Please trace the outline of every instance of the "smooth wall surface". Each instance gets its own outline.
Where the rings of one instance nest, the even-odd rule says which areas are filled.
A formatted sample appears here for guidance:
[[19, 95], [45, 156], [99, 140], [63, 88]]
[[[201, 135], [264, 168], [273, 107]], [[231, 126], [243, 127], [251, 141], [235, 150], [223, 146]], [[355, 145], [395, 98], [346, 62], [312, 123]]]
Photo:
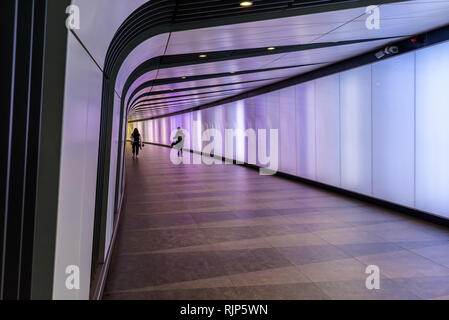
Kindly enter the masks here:
[[[449, 81], [449, 42], [416, 51], [274, 92], [224, 105], [172, 117], [129, 124], [128, 137], [132, 128], [145, 126], [144, 141], [166, 144], [177, 125], [190, 132], [192, 123], [201, 120], [203, 130], [216, 127], [225, 137], [224, 129], [238, 129], [243, 130], [234, 142], [234, 159], [248, 159], [248, 138], [243, 137], [243, 131], [249, 129], [279, 129], [279, 171], [299, 176], [421, 210], [449, 218], [449, 125], [449, 97], [446, 92]], [[193, 149], [198, 151], [210, 142], [199, 141], [197, 136]]]
[[[85, 46], [84, 49], [70, 32], [68, 42], [64, 110], [59, 201], [53, 293], [53, 299], [89, 299], [95, 204], [101, 106], [101, 101], [103, 74], [94, 63], [103, 67], [107, 49], [116, 31], [125, 19], [135, 10], [148, 0], [98, 0], [94, 1], [82, 0], [73, 0], [72, 4], [80, 9], [80, 29], [74, 30]], [[111, 148], [109, 190], [107, 209], [108, 214], [106, 224], [105, 257], [111, 241], [114, 219], [114, 212], [123, 192], [123, 181], [117, 175], [118, 146], [123, 137], [118, 137], [120, 125], [126, 124], [120, 119], [119, 101], [120, 97], [115, 98]], [[65, 272], [69, 266], [78, 266], [80, 273], [80, 289], [68, 289], [65, 282], [70, 275]], [[121, 93], [122, 80], [130, 70], [123, 70], [116, 83], [117, 92]], [[127, 60], [123, 69], [135, 67], [131, 62]], [[164, 44], [163, 39], [158, 38], [154, 40], [160, 45]], [[90, 52], [94, 60], [87, 54], [86, 49]], [[118, 187], [118, 197], [114, 198]], [[123, 166], [118, 170], [123, 173]], [[150, 44], [154, 47], [154, 41]]]
[[[59, 195], [56, 249], [53, 292], [53, 299], [89, 299], [92, 247], [96, 186], [98, 154], [98, 140], [100, 123], [102, 74], [94, 63], [72, 34], [69, 33], [68, 46], [67, 66], [76, 71], [70, 73], [66, 80], [66, 89], [63, 125], [61, 167]], [[66, 285], [66, 281], [69, 276], [66, 272], [69, 266], [75, 266], [79, 268], [80, 274], [79, 290], [69, 289]]]

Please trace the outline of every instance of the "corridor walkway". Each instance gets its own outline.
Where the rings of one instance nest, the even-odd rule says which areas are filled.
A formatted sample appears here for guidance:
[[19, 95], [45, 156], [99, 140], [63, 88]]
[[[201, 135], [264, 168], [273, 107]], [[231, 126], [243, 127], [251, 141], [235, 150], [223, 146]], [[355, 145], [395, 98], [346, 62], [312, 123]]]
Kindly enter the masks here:
[[[127, 193], [120, 228], [103, 299], [381, 299], [449, 299], [449, 230], [384, 209], [277, 177], [260, 176], [257, 171], [234, 165], [173, 165], [169, 159], [169, 148], [146, 145], [140, 158], [134, 162], [127, 153]], [[368, 265], [377, 265], [381, 270], [380, 290], [368, 290], [364, 284], [368, 275], [364, 272]]]

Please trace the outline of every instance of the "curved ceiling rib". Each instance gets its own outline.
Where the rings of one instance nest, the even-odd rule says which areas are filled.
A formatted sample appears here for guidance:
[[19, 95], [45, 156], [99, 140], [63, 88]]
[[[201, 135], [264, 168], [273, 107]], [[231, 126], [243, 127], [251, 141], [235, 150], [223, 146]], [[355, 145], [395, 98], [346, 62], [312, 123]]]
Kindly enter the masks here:
[[309, 66], [317, 65], [321, 65], [321, 63], [312, 63], [314, 64], [297, 65], [293, 65], [271, 68], [246, 70], [233, 72], [225, 72], [219, 73], [203, 74], [186, 77], [176, 77], [172, 78], [156, 79], [145, 82], [135, 89], [128, 99], [128, 105], [132, 107], [139, 98], [140, 96], [131, 101], [135, 94], [140, 91], [151, 86], [155, 86], [169, 84], [200, 80], [218, 78], [224, 77], [235, 76], [246, 74], [265, 72], [277, 70], [288, 69]]
[[182, 92], [198, 91], [202, 90], [233, 86], [249, 84], [261, 82], [272, 81], [282, 79], [279, 77], [275, 78], [267, 78], [255, 80], [245, 81], [226, 83], [222, 83], [213, 85], [199, 86], [189, 87], [185, 87], [177, 89], [162, 90], [158, 91], [147, 92], [138, 97], [139, 99], [147, 97], [152, 96], [164, 95], [177, 93]]

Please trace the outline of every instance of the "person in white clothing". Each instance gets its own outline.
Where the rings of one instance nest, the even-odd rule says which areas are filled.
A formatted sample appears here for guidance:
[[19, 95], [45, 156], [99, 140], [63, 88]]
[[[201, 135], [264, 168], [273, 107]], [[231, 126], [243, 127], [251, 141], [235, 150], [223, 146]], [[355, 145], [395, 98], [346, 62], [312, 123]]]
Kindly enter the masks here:
[[176, 140], [172, 142], [171, 147], [177, 149], [178, 151], [178, 157], [182, 157], [182, 151], [184, 144], [184, 138], [185, 136], [180, 126], [179, 128], [178, 126], [176, 134], [173, 139]]

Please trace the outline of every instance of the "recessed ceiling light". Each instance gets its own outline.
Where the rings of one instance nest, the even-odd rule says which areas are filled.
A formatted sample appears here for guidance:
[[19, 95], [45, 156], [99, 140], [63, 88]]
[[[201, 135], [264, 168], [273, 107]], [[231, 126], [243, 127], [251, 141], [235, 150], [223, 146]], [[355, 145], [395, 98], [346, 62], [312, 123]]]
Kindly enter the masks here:
[[185, 79], [187, 78], [184, 76], [180, 78]]
[[275, 47], [269, 47], [266, 49], [270, 51], [275, 50]]
[[199, 58], [205, 58], [208, 56], [205, 54], [201, 54], [200, 53]]
[[244, 7], [248, 7], [253, 5], [254, 4], [250, 1], [244, 1], [240, 3], [240, 6]]

